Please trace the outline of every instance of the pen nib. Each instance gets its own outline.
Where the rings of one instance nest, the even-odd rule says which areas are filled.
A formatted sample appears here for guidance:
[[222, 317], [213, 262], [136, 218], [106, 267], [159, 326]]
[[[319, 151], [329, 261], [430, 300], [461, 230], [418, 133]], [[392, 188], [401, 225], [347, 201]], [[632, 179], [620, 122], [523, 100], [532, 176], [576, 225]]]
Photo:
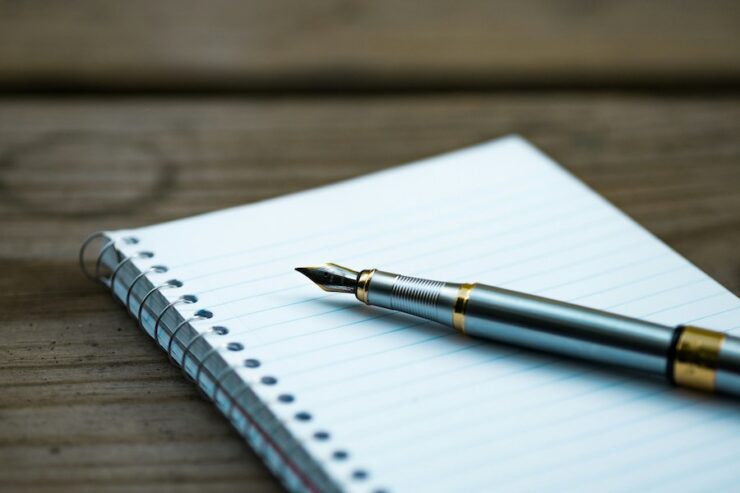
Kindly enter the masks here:
[[351, 293], [355, 293], [357, 285], [358, 272], [332, 263], [328, 263], [323, 265], [315, 267], [298, 267], [295, 270], [303, 274], [325, 291]]

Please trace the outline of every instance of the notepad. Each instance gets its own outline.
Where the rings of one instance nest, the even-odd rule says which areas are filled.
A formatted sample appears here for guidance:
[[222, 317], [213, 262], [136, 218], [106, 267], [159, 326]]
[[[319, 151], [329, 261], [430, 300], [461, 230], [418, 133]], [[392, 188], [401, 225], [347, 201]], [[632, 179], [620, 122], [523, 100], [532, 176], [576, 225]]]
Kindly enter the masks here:
[[667, 324], [692, 323], [729, 332], [740, 332], [740, 300], [520, 137], [506, 138], [321, 188], [232, 209], [138, 229], [106, 232], [98, 271], [139, 324], [233, 424], [290, 491], [416, 492], [457, 491], [704, 491], [736, 488], [740, 479], [740, 413], [735, 402], [674, 388], [650, 377], [469, 338], [434, 323], [364, 305], [349, 297], [320, 291], [292, 268], [330, 261], [358, 269], [371, 268], [453, 282], [481, 282]]

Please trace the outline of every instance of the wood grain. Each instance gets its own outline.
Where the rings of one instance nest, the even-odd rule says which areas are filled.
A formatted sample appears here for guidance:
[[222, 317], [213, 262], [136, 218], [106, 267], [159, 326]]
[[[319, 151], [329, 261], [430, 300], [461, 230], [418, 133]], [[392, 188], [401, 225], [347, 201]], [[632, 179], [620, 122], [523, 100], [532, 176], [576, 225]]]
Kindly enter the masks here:
[[619, 94], [510, 94], [506, 93], [308, 98], [242, 98], [195, 100], [120, 99], [0, 100], [0, 304], [0, 489], [23, 491], [213, 491], [276, 491], [279, 487], [221, 416], [183, 378], [104, 289], [90, 283], [77, 272], [76, 251], [84, 235], [96, 229], [133, 227], [254, 201], [323, 184], [514, 132], [521, 133], [733, 291], [740, 294], [740, 122], [740, 98], [733, 96], [708, 98], [631, 96]]
[[406, 2], [387, 0], [250, 1], [138, 0], [77, 0], [73, 2], [0, 0], [0, 87], [27, 90], [31, 88], [158, 89], [298, 89], [469, 87], [588, 85], [676, 85], [713, 82], [727, 84], [740, 81], [740, 3], [734, 0], [706, 0], [698, 3], [675, 0], [627, 0], [596, 2], [585, 0], [477, 0]]

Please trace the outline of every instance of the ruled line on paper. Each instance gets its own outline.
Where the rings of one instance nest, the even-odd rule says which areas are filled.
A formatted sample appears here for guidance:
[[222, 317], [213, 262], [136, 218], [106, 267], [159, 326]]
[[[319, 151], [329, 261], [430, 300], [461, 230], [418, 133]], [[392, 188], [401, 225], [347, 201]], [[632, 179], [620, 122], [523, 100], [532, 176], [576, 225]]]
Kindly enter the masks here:
[[[501, 175], [495, 181], [497, 197], [525, 197], [523, 191], [535, 196], [541, 191], [552, 191], [550, 177], [566, 182], [580, 194], [590, 196], [591, 200], [602, 201], [601, 206], [609, 204], [580, 182], [574, 180], [561, 169], [548, 163], [545, 167], [535, 161], [530, 154], [523, 159], [518, 159], [517, 167], [521, 167], [523, 172], [517, 171], [510, 174], [506, 168], [491, 168]], [[479, 157], [489, 153], [494, 154], [500, 150], [506, 153], [506, 148], [512, 149], [517, 148], [513, 154], [538, 152], [533, 148], [523, 150], [523, 141], [517, 138], [507, 137], [493, 143], [484, 144], [473, 158], [469, 157], [473, 149], [466, 149], [416, 162], [416, 170], [410, 170], [414, 166], [397, 168], [376, 173], [344, 183], [359, 182], [371, 186], [378, 182], [379, 174], [391, 178], [400, 174], [410, 176], [409, 170], [418, 172], [422, 163], [428, 163], [462, 159], [470, 164], [474, 161], [476, 165], [489, 164], [481, 161]], [[403, 219], [414, 218], [414, 212], [421, 210], [427, 212], [435, 206], [448, 204], [443, 211], [461, 203], [466, 210], [477, 203], [467, 203], [468, 199], [476, 201], [480, 195], [487, 195], [491, 190], [491, 183], [478, 184], [469, 182], [466, 186], [459, 186], [452, 189], [441, 187], [428, 187], [428, 190], [419, 190], [418, 197], [431, 197], [419, 205], [418, 200], [404, 208]], [[311, 232], [313, 236], [305, 235], [283, 239], [247, 249], [240, 249], [198, 258], [170, 266], [174, 269], [244, 254], [251, 255], [256, 249], [260, 250], [304, 241], [308, 238], [323, 237], [334, 230], [334, 226]], [[378, 212], [365, 216], [362, 221], [353, 221], [342, 225], [346, 230], [363, 229], [378, 222], [388, 221], [388, 213], [381, 208]], [[315, 195], [321, 191], [329, 194], [335, 192], [339, 185], [331, 185], [308, 192]], [[241, 211], [227, 209], [219, 213], [211, 213], [207, 215], [211, 217], [233, 214]], [[301, 201], [304, 197], [299, 193], [285, 198]], [[521, 184], [520, 190], [512, 186]], [[543, 156], [537, 156], [542, 162]], [[491, 201], [488, 197], [483, 202]]]
[[[724, 440], [718, 441], [715, 437], [706, 440], [699, 446], [692, 446], [693, 450], [685, 448], [672, 457], [667, 455], [653, 463], [653, 467], [659, 463], [679, 459], [687, 455], [704, 454], [697, 460], [691, 460], [692, 467], [700, 468], [703, 473], [707, 474], [708, 478], [702, 478], [700, 484], [696, 484], [695, 478], [682, 477], [673, 471], [666, 471], [659, 478], [653, 479], [653, 486], [660, 486], [661, 490], [672, 489], [678, 480], [684, 483], [688, 480], [694, 482], [696, 487], [708, 491], [712, 490], [712, 478], [717, 468], [731, 466], [735, 474], [737, 470], [737, 455], [734, 450], [728, 449], [719, 456], [705, 453], [708, 451], [738, 439], [731, 435], [725, 435]], [[721, 484], [734, 487], [738, 486], [736, 480], [729, 480], [723, 478]], [[726, 419], [731, 416], [729, 412], [722, 417]], [[651, 484], [646, 484], [645, 488], [650, 488]]]
[[[689, 301], [680, 303], [666, 307], [664, 307], [659, 310], [647, 313], [642, 316], [647, 317], [657, 314], [672, 310], [692, 304], [699, 303], [706, 300], [716, 298], [720, 296], [724, 296], [727, 294], [725, 290], [721, 290], [699, 298], [695, 298]], [[710, 282], [708, 279], [704, 282]]]
[[[323, 251], [330, 247], [335, 248], [340, 245], [359, 243], [367, 243], [370, 239], [367, 233], [362, 237], [358, 237], [346, 242], [337, 242], [335, 237], [324, 238], [325, 242], [313, 249], [300, 251], [274, 258], [264, 259], [259, 262], [243, 265], [230, 265], [222, 270], [215, 272], [209, 272], [208, 277], [214, 276], [223, 273], [232, 273], [236, 271], [247, 270], [256, 266], [261, 266], [282, 260], [292, 259], [309, 253]], [[433, 233], [415, 237], [413, 239], [405, 238], [405, 243], [413, 243], [437, 238], [444, 235], [448, 235], [467, 229], [485, 224], [497, 217], [498, 213], [489, 217], [484, 217], [474, 224], [470, 224], [450, 230], [450, 228], [441, 228]], [[204, 294], [216, 290], [221, 290], [282, 276], [291, 275], [292, 271], [243, 281], [218, 287], [208, 291], [202, 291], [198, 294]], [[397, 248], [402, 244], [400, 240], [384, 247], [364, 250], [358, 252], [350, 250], [351, 256], [355, 258], [372, 253], [377, 254], [381, 252]], [[500, 235], [518, 231], [529, 226], [537, 226], [557, 218], [558, 214], [542, 218], [532, 224], [526, 225], [519, 225], [506, 231], [494, 233]], [[565, 211], [560, 211], [563, 217], [567, 217], [579, 209], [577, 205], [569, 204]], [[532, 208], [532, 212], [540, 210], [543, 205], [547, 205], [547, 201]], [[190, 282], [207, 276], [192, 278], [185, 278], [183, 282]], [[450, 245], [439, 250], [453, 250], [457, 245]], [[490, 237], [483, 237], [480, 241], [484, 241]]]
[[[572, 298], [567, 301], [573, 302], [627, 287], [631, 286], [638, 282], [642, 282], [670, 274], [689, 269], [689, 265], [681, 265], [673, 267], [634, 281], [630, 281], [615, 285], [599, 290], [590, 292], [587, 294]], [[582, 278], [575, 282], [581, 282], [606, 273], [610, 273], [621, 268], [621, 266], [604, 272], [597, 273], [590, 277]], [[649, 262], [660, 258], [660, 255], [645, 258], [638, 261], [631, 265], [639, 265], [643, 262]], [[639, 297], [628, 300], [626, 303], [640, 299]], [[700, 282], [704, 279], [696, 279], [689, 282]], [[614, 308], [620, 305], [611, 305], [610, 308]], [[556, 288], [564, 285], [559, 285], [554, 287]]]
[[[277, 278], [290, 276], [296, 274], [289, 269], [285, 271], [280, 271], [269, 275], [256, 277], [251, 276], [241, 281], [223, 285], [217, 287], [204, 290], [199, 290], [195, 294], [199, 296], [240, 286], [244, 286], [262, 281], [272, 280]], [[554, 218], [549, 217], [541, 220], [533, 224], [512, 228], [498, 233], [500, 235], [507, 235], [527, 227], [538, 226]], [[260, 265], [269, 264], [276, 261], [297, 258], [310, 253], [305, 251], [300, 251], [282, 257], [261, 262]], [[243, 266], [231, 266], [223, 271], [232, 274], [246, 268]], [[358, 258], [374, 250], [370, 250], [363, 252], [353, 252], [351, 257]], [[381, 249], [377, 249], [377, 251], [388, 250], [392, 248], [396, 248], [400, 245], [397, 243]], [[454, 249], [454, 245], [437, 249], [436, 251], [448, 251]], [[431, 239], [430, 235], [422, 238], [418, 238], [412, 241], [419, 241], [423, 239]], [[447, 234], [447, 232], [443, 231], [432, 236]]]
[[[503, 473], [497, 477], [497, 484], [502, 487], [515, 487], [523, 482], [521, 476], [517, 476], [510, 473]], [[469, 475], [473, 472], [482, 468], [489, 466], [490, 462], [480, 461], [476, 464], [471, 464], [471, 468], [466, 468], [459, 472]], [[497, 458], [498, 464], [503, 467], [519, 458], [515, 456], [511, 457]], [[646, 444], [640, 440], [634, 440], [626, 450], [634, 450]], [[483, 486], [484, 479], [478, 480], [480, 481], [468, 483], [467, 487], [479, 487]], [[720, 417], [713, 417], [711, 421], [703, 423], [700, 419], [696, 419], [692, 424], [697, 425], [697, 424], [704, 425], [713, 421], [717, 421]], [[636, 474], [642, 464], [637, 462], [631, 470], [630, 474]], [[610, 476], [605, 475], [598, 478], [599, 483], [607, 480]], [[665, 392], [656, 392], [656, 393], [646, 397], [646, 399], [661, 394]], [[658, 416], [664, 417], [672, 412], [670, 410]], [[683, 430], [677, 430], [674, 432], [680, 435]], [[729, 411], [722, 418], [729, 418]], [[543, 474], [547, 473], [549, 469], [543, 469]], [[660, 435], [656, 435], [654, 439], [660, 439]], [[645, 418], [653, 418], [657, 415], [652, 415]], [[652, 467], [661, 460], [657, 461], [652, 463]], [[675, 410], [677, 411], [684, 410], [686, 407]], [[597, 436], [592, 434], [590, 438]]]
[[[535, 384], [526, 386], [517, 386], [504, 392], [497, 391], [491, 395], [497, 398], [511, 397], [520, 394], [527, 393], [538, 388], [581, 377], [596, 372], [594, 368], [584, 367], [584, 369], [572, 370], [564, 375], [560, 375], [553, 379], [544, 380]], [[488, 384], [494, 381], [520, 376], [533, 371], [538, 371], [559, 363], [553, 358], [547, 359], [543, 357], [541, 362], [528, 367], [493, 375], [472, 385], [479, 387], [484, 384]], [[454, 401], [455, 406], [449, 406], [445, 408], [434, 408], [439, 412], [452, 412], [458, 409], [465, 409], [476, 400], [468, 401]], [[414, 440], [414, 445], [423, 445], [425, 440], [436, 439], [438, 435], [432, 438], [427, 434], [421, 433], [416, 435], [403, 437]], [[386, 430], [375, 430], [371, 432], [375, 439], [384, 436], [393, 436], [393, 429]], [[548, 404], [556, 404], [567, 399], [577, 398], [592, 391], [588, 390], [563, 398], [559, 401], [548, 401]], [[438, 399], [443, 399], [445, 397], [430, 393], [427, 397]], [[615, 385], [622, 382], [626, 383], [628, 379], [622, 378], [611, 383]], [[384, 448], [388, 445], [387, 441], [378, 444], [377, 448]], [[397, 423], [398, 427], [410, 423], [407, 421]], [[425, 420], [434, 421], [438, 417], [430, 416]], [[517, 410], [526, 410], [527, 406], [520, 406]], [[487, 394], [478, 394], [479, 399], [485, 397]], [[370, 433], [370, 426], [363, 431]], [[440, 430], [434, 427], [436, 435]], [[513, 408], [508, 408], [506, 412], [511, 412]], [[495, 418], [497, 414], [492, 414], [490, 418]], [[415, 419], [414, 424], [418, 425], [419, 421]], [[515, 356], [514, 352], [506, 356]], [[422, 424], [425, 417], [420, 417]], [[465, 384], [471, 385], [466, 380]]]
[[[709, 315], [705, 315], [701, 317], [692, 319], [687, 321], [687, 323], [692, 323], [700, 321], [717, 315], [721, 315], [727, 313], [736, 312], [740, 312], [740, 305], [735, 307], [730, 308]], [[729, 329], [732, 330], [736, 329], [740, 326], [736, 326]], [[740, 320], [740, 313], [737, 318]]]
[[[522, 414], [545, 411], [549, 408], [557, 407], [566, 402], [580, 399], [588, 395], [607, 392], [612, 389], [630, 384], [630, 380], [624, 379], [610, 381], [597, 389], [589, 389], [548, 401], [546, 405], [542, 405], [537, 409], [519, 409], [517, 414]], [[520, 429], [519, 431], [499, 434], [492, 437], [487, 436], [482, 441], [480, 436], [476, 437], [469, 441], [455, 444], [455, 448], [459, 450], [465, 450], [466, 454], [489, 445], [493, 439], [505, 444], [504, 439], [523, 435]], [[575, 420], [582, 419], [590, 415], [594, 415], [606, 409], [613, 409], [615, 405], [606, 403], [594, 409], [589, 409], [577, 414], [573, 414], [559, 420], [542, 422], [539, 426], [528, 429], [523, 433], [534, 434], [544, 429], [561, 424], [569, 420]], [[413, 478], [424, 474], [423, 458], [439, 454], [445, 447], [440, 443], [438, 448], [434, 448], [422, 442], [423, 449], [416, 456], [416, 467], [407, 469], [407, 475]], [[505, 460], [499, 456], [502, 452], [499, 450], [497, 456], [472, 454], [477, 460], [468, 461], [462, 470], [470, 472], [477, 467], [484, 467], [493, 460]], [[634, 397], [629, 401], [624, 401], [616, 406], [626, 406], [633, 402], [664, 392], [664, 390], [655, 390]], [[442, 466], [438, 466], [441, 472], [448, 468]], [[457, 468], [451, 464], [450, 468]]]
[[[637, 297], [609, 306], [608, 309], [615, 309], [639, 301], [647, 299], [679, 289], [704, 283], [708, 283], [707, 279], [700, 278], [698, 279], [693, 279], [684, 283], [660, 289], [655, 291], [644, 293]], [[669, 270], [660, 272], [656, 275], [651, 275], [638, 281], [655, 279], [657, 277], [669, 273], [673, 273], [682, 269], [671, 269]], [[659, 312], [651, 312], [649, 313], [643, 313], [642, 316], [647, 317]], [[682, 305], [680, 304], [665, 309], [660, 312], [672, 309]], [[633, 284], [628, 284], [625, 286], [630, 286]]]
[[[441, 213], [442, 217], [449, 217], [459, 214], [459, 210], [465, 210], [471, 207], [482, 206], [506, 201], [526, 191], [533, 193], [543, 190], [547, 187], [547, 183], [543, 181], [538, 183], [526, 182], [527, 178], [533, 178], [532, 174], [517, 177], [514, 184], [519, 181], [523, 182], [520, 188], [507, 188], [508, 193], [498, 196], [493, 201], [489, 198], [479, 199], [478, 192], [485, 191], [486, 187], [482, 186], [472, 190], [467, 190], [463, 197], [468, 197], [472, 200], [460, 199], [460, 194], [455, 194], [442, 199], [436, 197], [421, 205], [415, 206], [401, 217], [405, 222], [401, 227], [389, 230], [381, 230], [383, 234], [402, 231], [405, 226], [418, 224], [420, 217], [413, 214], [414, 211], [420, 210], [427, 214], [435, 215]], [[373, 227], [387, 220], [387, 215], [384, 211], [370, 218], [348, 222], [322, 229], [309, 236], [295, 237], [285, 240], [215, 256], [206, 257], [184, 263], [172, 265], [173, 270], [200, 264], [205, 262], [243, 255], [251, 255], [260, 250], [295, 244], [295, 243], [317, 238], [324, 238], [330, 233], [334, 233], [337, 227], [341, 227], [344, 234], [354, 231], [362, 232], [369, 227]], [[365, 234], [356, 235], [345, 244], [351, 244], [364, 239]], [[210, 271], [202, 275], [206, 277], [215, 273]], [[194, 277], [186, 280], [195, 280], [201, 277]], [[505, 183], [501, 185], [510, 185], [513, 183]]]
[[[618, 424], [613, 424], [608, 428], [601, 430], [605, 433], [613, 433], [621, 427], [628, 427], [639, 423], [639, 420], [631, 419]], [[559, 446], [563, 444], [563, 440], [556, 440], [548, 443], [540, 442], [538, 452], [544, 451], [550, 448]], [[671, 392], [671, 389], [655, 390], [637, 397], [637, 400], [644, 399], [648, 399], [655, 395], [659, 395]], [[676, 412], [699, 405], [696, 401], [682, 406], [676, 406], [668, 408], [666, 412]], [[506, 457], [490, 457], [501, 464], [517, 460], [517, 455], [513, 454]], [[586, 438], [590, 439], [598, 437], [598, 433], [589, 430], [581, 434], [579, 438]], [[660, 418], [660, 415], [653, 412], [644, 414], [644, 419], [651, 419]], [[581, 415], [569, 416], [560, 421], [560, 422], [576, 420], [585, 416]], [[570, 435], [569, 439], [576, 443], [580, 435], [575, 435]], [[558, 422], [549, 422], [542, 426], [558, 425]], [[628, 401], [618, 403], [618, 405], [629, 405]], [[526, 432], [536, 434], [538, 430], [534, 429]], [[592, 409], [588, 412], [595, 413], [599, 412], [598, 409]], [[614, 405], [608, 405], [610, 410], [615, 409]], [[499, 435], [498, 439], [505, 439]]]
[[[458, 409], [463, 408], [471, 402], [463, 401], [451, 401], [444, 399], [452, 394], [465, 392], [472, 387], [482, 387], [496, 380], [514, 377], [528, 372], [537, 371], [560, 363], [558, 359], [542, 357], [538, 363], [532, 364], [527, 367], [489, 375], [477, 380], [470, 379], [463, 382], [446, 394], [441, 395], [434, 391], [429, 391], [424, 394], [417, 395], [416, 400], [420, 402], [430, 399], [443, 399], [450, 404], [442, 408], [434, 408], [438, 412], [453, 412]], [[532, 391], [545, 386], [549, 386], [555, 383], [583, 376], [598, 371], [592, 367], [586, 367], [582, 369], [573, 370], [563, 375], [554, 373], [550, 379], [546, 379], [529, 386], [519, 386], [501, 391], [497, 389], [493, 392], [497, 398], [505, 398]], [[364, 427], [356, 428], [350, 431], [349, 436], [366, 434], [372, 432], [375, 437], [396, 433], [392, 429], [378, 430], [376, 426], [371, 422]], [[436, 419], [436, 416], [426, 416], [408, 418], [397, 423], [400, 427], [412, 420], [416, 424], [422, 422]], [[382, 406], [369, 409], [370, 414], [382, 410]], [[369, 422], [368, 413], [360, 417], [360, 421]], [[349, 414], [332, 416], [339, 418], [350, 418]], [[484, 398], [488, 395], [478, 393], [476, 399]], [[414, 404], [405, 403], [405, 408]], [[512, 355], [520, 354], [516, 350]], [[357, 422], [356, 415], [353, 421]]]
[[[600, 452], [599, 460], [607, 459], [615, 455], [633, 450], [655, 440], [659, 440], [667, 434], [665, 429], [657, 428], [649, 431], [647, 435], [643, 434], [631, 441], [631, 446], [616, 448], [605, 446]], [[668, 414], [680, 412], [692, 407], [696, 408], [705, 404], [701, 401], [697, 400], [684, 406], [669, 408], [662, 412], [649, 414], [638, 420], [627, 421], [609, 430], [611, 433], [634, 425], [638, 423], [652, 420], [656, 421]], [[622, 463], [612, 469], [607, 473], [600, 473], [599, 480], [605, 480], [628, 472], [635, 473], [640, 465], [640, 459], [626, 464]], [[732, 416], [732, 412], [728, 410], [714, 415], [707, 419], [696, 418], [693, 424], [706, 424], [726, 419]], [[596, 458], [585, 454], [581, 454], [575, 458], [584, 468]], [[544, 474], [563, 465], [562, 461], [554, 461], [552, 464], [541, 470]], [[680, 454], [680, 450], [675, 453], [664, 456], [666, 460], [671, 460]], [[651, 466], [657, 465], [663, 458], [651, 461]], [[563, 482], [557, 482], [549, 484], [556, 488]], [[686, 430], [670, 430], [671, 433], [680, 433]], [[559, 442], [555, 446], [563, 444]], [[684, 448], [684, 454], [688, 450]], [[590, 434], [589, 438], [594, 437]]]

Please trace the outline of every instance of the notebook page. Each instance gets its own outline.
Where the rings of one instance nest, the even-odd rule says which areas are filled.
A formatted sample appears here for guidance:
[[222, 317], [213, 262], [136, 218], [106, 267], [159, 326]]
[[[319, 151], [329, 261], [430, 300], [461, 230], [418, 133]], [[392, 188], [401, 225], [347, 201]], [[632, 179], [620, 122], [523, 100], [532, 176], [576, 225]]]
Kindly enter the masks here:
[[[660, 381], [469, 338], [429, 322], [363, 305], [348, 296], [324, 293], [291, 269], [330, 260], [356, 269], [372, 268], [455, 282], [483, 282], [667, 324], [691, 323], [732, 332], [740, 330], [740, 300], [521, 139], [512, 137], [358, 179], [257, 204], [136, 230], [141, 246], [157, 252], [156, 260], [136, 259], [139, 270], [165, 260], [171, 270], [153, 282], [176, 276], [185, 286], [162, 293], [172, 300], [185, 293], [198, 295], [198, 304], [177, 306], [185, 316], [207, 307], [216, 317], [194, 326], [224, 325], [230, 328], [230, 341], [242, 343], [246, 350], [222, 355], [272, 408], [340, 485], [351, 491], [468, 491], [511, 490], [676, 489], [730, 488], [740, 477], [735, 459], [740, 455], [740, 418], [733, 402], [670, 388]], [[244, 357], [260, 361], [258, 369], [243, 366]], [[294, 396], [294, 402], [280, 403], [280, 394]], [[262, 376], [272, 376], [277, 382], [263, 385]]]

